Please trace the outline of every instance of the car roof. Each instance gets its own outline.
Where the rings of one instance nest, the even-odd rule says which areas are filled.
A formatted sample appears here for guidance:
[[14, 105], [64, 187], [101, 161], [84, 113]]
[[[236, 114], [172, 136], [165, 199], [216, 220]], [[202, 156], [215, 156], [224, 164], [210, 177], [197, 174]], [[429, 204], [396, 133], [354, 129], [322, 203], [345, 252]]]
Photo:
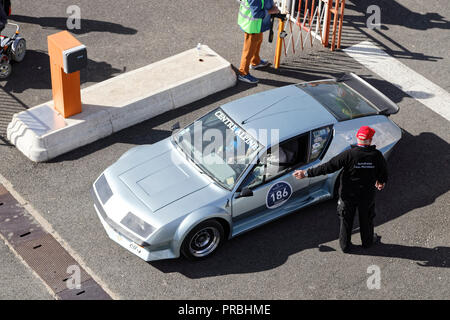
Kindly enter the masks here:
[[336, 118], [324, 107], [316, 100], [302, 90], [293, 85], [289, 85], [271, 90], [262, 92], [230, 102], [222, 106], [222, 110], [240, 126], [250, 134], [257, 132], [261, 129], [266, 129], [268, 133], [268, 145], [270, 145], [270, 129], [279, 130], [279, 141], [281, 141], [316, 128], [336, 123]]

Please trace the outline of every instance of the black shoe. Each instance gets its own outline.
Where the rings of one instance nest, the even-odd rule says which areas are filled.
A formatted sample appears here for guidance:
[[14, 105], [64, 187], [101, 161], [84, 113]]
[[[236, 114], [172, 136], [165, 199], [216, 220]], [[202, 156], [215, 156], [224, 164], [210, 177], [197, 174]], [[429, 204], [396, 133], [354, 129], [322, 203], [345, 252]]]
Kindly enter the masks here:
[[374, 233], [372, 243], [369, 245], [364, 246], [366, 245], [361, 246], [366, 249], [372, 247], [372, 246], [380, 243], [381, 241], [381, 236], [377, 235], [379, 234]]
[[373, 242], [372, 241], [373, 246], [375, 244], [379, 244], [381, 241], [381, 236], [380, 236], [376, 233], [374, 233]]
[[353, 252], [354, 246], [352, 243], [350, 243], [346, 246], [346, 248], [341, 250], [345, 253], [350, 253], [352, 250]]

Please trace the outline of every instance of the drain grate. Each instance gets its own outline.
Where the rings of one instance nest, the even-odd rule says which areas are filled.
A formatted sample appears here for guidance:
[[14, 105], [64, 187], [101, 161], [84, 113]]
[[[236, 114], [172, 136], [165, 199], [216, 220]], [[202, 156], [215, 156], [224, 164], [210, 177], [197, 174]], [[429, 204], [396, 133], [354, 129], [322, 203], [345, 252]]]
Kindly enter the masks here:
[[[45, 231], [34, 219], [15, 199], [0, 183], [0, 232], [6, 240], [16, 251], [28, 265], [32, 268], [60, 299], [77, 300], [103, 300], [111, 298], [86, 272], [66, 250], [55, 240], [53, 236]], [[79, 266], [79, 278], [81, 285], [81, 289], [68, 289], [66, 281], [73, 275], [68, 272], [69, 266]]]
[[62, 300], [110, 300], [111, 298], [98, 286], [96, 282], [91, 279], [82, 283], [80, 289], [67, 289], [63, 291], [58, 293], [58, 297]]
[[[47, 234], [38, 239], [26, 242], [16, 247], [16, 250], [28, 264], [47, 284], [56, 294], [68, 288], [65, 281], [70, 274], [66, 273], [69, 266], [78, 265], [77, 263], [50, 234]], [[88, 275], [84, 270], [80, 268], [81, 283], [89, 279]]]
[[12, 195], [8, 193], [4, 193], [4, 189], [0, 189], [0, 203], [3, 205], [0, 205], [0, 217], [4, 218], [8, 218], [18, 214], [20, 214], [24, 211], [17, 202], [12, 196]]
[[10, 214], [2, 214], [0, 211], [0, 231], [11, 245], [17, 246], [26, 242], [29, 241], [38, 239], [44, 236], [47, 233], [25, 212], [23, 208], [22, 211], [15, 210]]
[[0, 186], [0, 233], [3, 234], [7, 241], [13, 245], [18, 245], [28, 241], [37, 239], [46, 234], [39, 224], [37, 224], [31, 216], [27, 214], [24, 208], [20, 206], [16, 200], [9, 194], [3, 186]]

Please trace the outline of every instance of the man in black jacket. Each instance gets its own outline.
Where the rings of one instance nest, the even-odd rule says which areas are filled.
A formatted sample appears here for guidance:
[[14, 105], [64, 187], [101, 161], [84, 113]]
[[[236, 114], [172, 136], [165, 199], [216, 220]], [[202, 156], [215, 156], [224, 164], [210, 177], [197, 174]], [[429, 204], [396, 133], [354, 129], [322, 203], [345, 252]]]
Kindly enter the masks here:
[[4, 11], [5, 12], [6, 16], [10, 16], [11, 14], [11, 0], [0, 0], [0, 4], [2, 4]]
[[7, 22], [7, 15], [4, 9], [3, 2], [4, 1], [0, 0], [0, 33], [4, 28]]
[[7, 23], [7, 18], [11, 13], [11, 1], [9, 0], [0, 0], [0, 32], [3, 30]]
[[293, 175], [298, 179], [328, 174], [343, 169], [340, 182], [338, 208], [338, 214], [341, 220], [340, 229], [340, 246], [344, 252], [349, 252], [351, 245], [351, 237], [354, 218], [357, 208], [359, 213], [360, 229], [362, 244], [363, 248], [367, 248], [380, 239], [374, 232], [373, 220], [375, 216], [375, 195], [376, 189], [382, 190], [386, 184], [388, 176], [387, 169], [387, 164], [381, 152], [371, 145], [373, 135], [375, 134], [375, 130], [367, 126], [362, 126], [356, 135], [358, 144], [334, 157], [328, 162], [317, 167], [306, 170], [296, 170]]

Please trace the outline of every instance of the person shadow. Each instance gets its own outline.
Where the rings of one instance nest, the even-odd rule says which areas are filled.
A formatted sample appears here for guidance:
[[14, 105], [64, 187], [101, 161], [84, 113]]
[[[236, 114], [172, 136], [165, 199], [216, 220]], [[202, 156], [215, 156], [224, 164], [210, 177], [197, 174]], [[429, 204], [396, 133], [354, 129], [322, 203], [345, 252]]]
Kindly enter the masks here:
[[[364, 249], [359, 246], [355, 246], [354, 250], [351, 253], [351, 255], [359, 255], [391, 258], [404, 259], [416, 261], [416, 264], [422, 267], [429, 267], [450, 268], [450, 247], [440, 246], [432, 248], [426, 248], [415, 246], [409, 246], [387, 243], [383, 243], [381, 238], [381, 242], [367, 249]], [[319, 245], [319, 252], [327, 252], [336, 251], [335, 249], [325, 245]]]
[[[408, 28], [417, 30], [442, 29], [450, 30], [450, 21], [443, 16], [436, 12], [418, 13], [401, 4], [399, 1], [392, 0], [390, 1], [383, 1], [382, 6], [380, 4], [382, 24], [385, 25], [399, 25]], [[346, 9], [352, 9], [361, 13], [366, 15], [358, 17], [359, 22], [366, 23], [367, 17], [366, 9], [373, 4], [373, 0], [351, 0], [351, 2], [346, 4]], [[352, 20], [356, 18], [355, 16], [351, 16]]]
[[[405, 46], [396, 40], [385, 32], [394, 26], [398, 26], [415, 30], [426, 30], [435, 29], [437, 33], [439, 29], [446, 30], [450, 29], [450, 21], [445, 19], [445, 17], [437, 13], [418, 13], [403, 5], [398, 1], [393, 0], [389, 1], [384, 1], [379, 5], [381, 18], [381, 26], [372, 30], [377, 36], [368, 30], [368, 19], [373, 14], [365, 11], [374, 4], [373, 0], [349, 0], [345, 6], [346, 10], [343, 28], [342, 43], [342, 48], [346, 48], [359, 43], [365, 40], [369, 40], [375, 43], [380, 47], [388, 54], [394, 57], [404, 59], [409, 59], [435, 62], [443, 59], [443, 57], [429, 55], [415, 50], [411, 51], [411, 46]], [[358, 13], [352, 15], [351, 10]], [[379, 40], [383, 37], [383, 41]]]
[[[316, 249], [320, 254], [336, 250], [326, 245], [338, 239], [339, 227], [335, 200], [330, 200], [298, 211], [246, 233], [225, 243], [217, 253], [203, 262], [192, 262], [185, 259], [167, 260], [149, 262], [150, 265], [165, 273], [178, 272], [189, 278], [195, 279], [230, 274], [254, 273], [272, 269], [284, 264], [291, 255], [310, 249]], [[418, 209], [431, 205], [440, 196], [444, 194], [450, 189], [449, 156], [449, 144], [434, 133], [425, 132], [415, 136], [404, 130], [403, 136], [393, 151], [388, 162], [390, 175], [389, 182], [384, 190], [377, 195], [377, 215], [375, 219], [375, 226], [380, 226]], [[368, 249], [357, 248], [353, 254], [414, 260], [420, 267], [449, 267], [448, 258], [450, 254], [450, 247], [440, 246], [430, 248], [384, 243], [382, 238], [382, 242]], [[434, 211], [428, 212], [428, 219], [440, 219]], [[420, 181], [414, 188], [408, 187], [416, 181]]]
[[[93, 20], [85, 19], [81, 19], [80, 22], [81, 29], [71, 29], [70, 32], [79, 35], [88, 33], [93, 32], [105, 32], [119, 34], [132, 35], [137, 33], [138, 31], [135, 29], [123, 26], [120, 24], [104, 21]], [[25, 23], [38, 25], [45, 29], [67, 30], [67, 17], [37, 17], [18, 15], [11, 15], [9, 19], [17, 23]]]

